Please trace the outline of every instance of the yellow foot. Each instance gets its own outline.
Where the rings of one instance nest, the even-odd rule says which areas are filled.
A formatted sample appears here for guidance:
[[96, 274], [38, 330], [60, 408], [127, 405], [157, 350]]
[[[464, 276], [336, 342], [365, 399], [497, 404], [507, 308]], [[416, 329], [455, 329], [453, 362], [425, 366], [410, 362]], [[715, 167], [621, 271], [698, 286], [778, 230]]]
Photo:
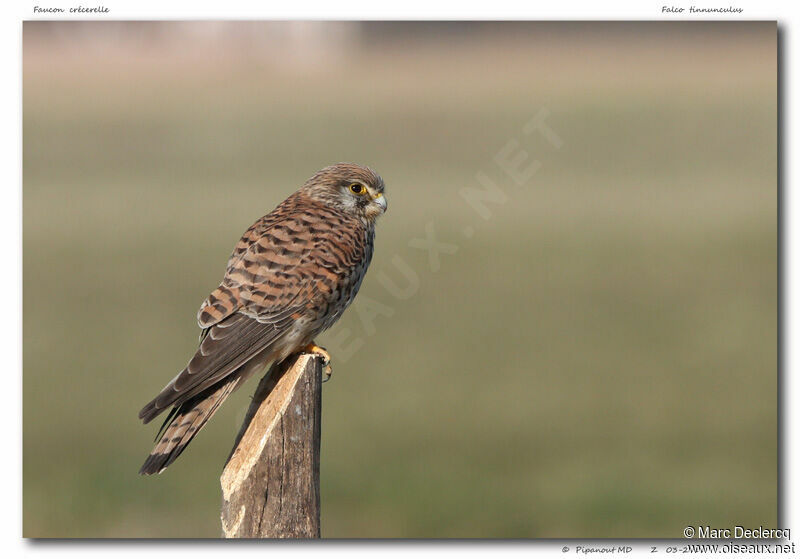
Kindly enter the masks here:
[[318, 356], [322, 358], [323, 372], [324, 378], [322, 382], [327, 382], [330, 378], [332, 374], [331, 359], [330, 355], [325, 348], [318, 346], [313, 342], [311, 342], [301, 350], [303, 351], [301, 352]]

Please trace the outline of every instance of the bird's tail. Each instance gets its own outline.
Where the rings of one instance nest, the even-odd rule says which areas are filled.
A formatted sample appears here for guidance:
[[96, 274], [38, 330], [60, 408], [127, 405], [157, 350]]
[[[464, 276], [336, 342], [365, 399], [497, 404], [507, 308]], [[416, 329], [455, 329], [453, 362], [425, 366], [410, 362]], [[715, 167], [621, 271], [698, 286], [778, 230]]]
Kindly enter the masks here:
[[215, 412], [223, 401], [233, 392], [240, 380], [240, 376], [234, 376], [219, 384], [214, 385], [183, 403], [173, 408], [164, 422], [156, 438], [158, 442], [141, 468], [138, 474], [145, 475], [160, 473], [176, 459]]

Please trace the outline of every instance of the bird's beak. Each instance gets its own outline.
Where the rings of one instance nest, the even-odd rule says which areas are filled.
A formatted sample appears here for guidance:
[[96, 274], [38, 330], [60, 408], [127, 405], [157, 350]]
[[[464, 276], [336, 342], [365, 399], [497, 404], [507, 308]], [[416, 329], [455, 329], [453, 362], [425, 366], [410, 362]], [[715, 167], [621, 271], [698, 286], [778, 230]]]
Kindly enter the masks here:
[[385, 212], [387, 208], [387, 203], [386, 199], [383, 194], [384, 193], [378, 193], [373, 199], [376, 204], [382, 209], [382, 212]]

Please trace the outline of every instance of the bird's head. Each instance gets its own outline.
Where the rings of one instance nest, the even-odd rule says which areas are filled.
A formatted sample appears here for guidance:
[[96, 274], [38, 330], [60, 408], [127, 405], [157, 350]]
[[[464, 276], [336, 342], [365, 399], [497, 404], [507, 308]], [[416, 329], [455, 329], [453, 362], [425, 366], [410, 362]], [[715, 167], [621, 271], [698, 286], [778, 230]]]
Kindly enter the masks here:
[[383, 180], [377, 173], [366, 167], [350, 163], [338, 163], [325, 168], [319, 171], [306, 182], [301, 189], [312, 198], [352, 215], [359, 217], [367, 223], [372, 223], [387, 210], [387, 203], [384, 194], [385, 185]]

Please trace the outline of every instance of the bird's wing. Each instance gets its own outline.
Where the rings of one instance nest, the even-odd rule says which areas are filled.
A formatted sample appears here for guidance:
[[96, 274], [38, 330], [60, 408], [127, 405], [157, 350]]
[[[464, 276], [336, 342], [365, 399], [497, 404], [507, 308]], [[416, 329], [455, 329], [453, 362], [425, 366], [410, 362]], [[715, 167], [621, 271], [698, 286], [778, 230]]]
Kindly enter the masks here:
[[187, 366], [150, 402], [140, 411], [139, 417], [147, 423], [171, 406], [181, 404], [237, 370], [249, 360], [272, 344], [276, 343], [291, 326], [294, 321], [292, 317], [293, 309], [288, 308], [285, 316], [276, 316], [274, 322], [263, 322], [237, 312], [209, 328], [196, 353]]
[[223, 282], [205, 301], [198, 312], [198, 325], [206, 329], [238, 311], [262, 321], [271, 321], [273, 314], [289, 307], [289, 300], [319, 301], [337, 289], [339, 280], [364, 259], [364, 250], [357, 238], [363, 229], [360, 223], [348, 223], [345, 216], [326, 206], [296, 194], [289, 198], [277, 208], [248, 229], [233, 251]]
[[300, 317], [312, 307], [311, 294], [307, 286], [310, 275], [304, 271], [313, 264], [315, 245], [312, 232], [300, 224], [303, 213], [296, 210], [296, 203], [288, 204], [291, 198], [257, 222], [245, 234], [237, 245], [222, 283], [208, 298], [198, 314], [199, 323], [204, 329], [197, 352], [187, 366], [149, 403], [138, 414], [146, 423], [172, 405], [178, 405], [231, 374], [254, 356], [280, 341]]
[[199, 348], [189, 364], [149, 403], [140, 411], [140, 417], [147, 423], [171, 405], [180, 404], [233, 373], [254, 356], [278, 344], [299, 319], [314, 320], [338, 292], [344, 272], [354, 266], [362, 254], [349, 246], [357, 243], [341, 243], [341, 237], [350, 235], [330, 209], [307, 200], [295, 200], [289, 205], [283, 204], [274, 210], [263, 227], [257, 229], [260, 233], [252, 238], [249, 233], [246, 248], [233, 258], [220, 287], [209, 298], [199, 313], [199, 321], [204, 330]]
[[197, 315], [198, 325], [204, 330], [221, 321], [235, 312], [243, 305], [241, 288], [245, 287], [245, 295], [252, 289], [248, 289], [257, 278], [247, 277], [242, 270], [242, 261], [256, 249], [261, 253], [265, 248], [268, 253], [270, 249], [281, 249], [276, 245], [270, 247], [267, 241], [274, 236], [269, 233], [275, 227], [288, 220], [297, 212], [298, 206], [302, 204], [302, 200], [297, 192], [289, 197], [271, 212], [258, 220], [245, 232], [235, 246], [229, 259], [226, 269], [226, 273], [219, 287], [210, 294], [199, 308]]

